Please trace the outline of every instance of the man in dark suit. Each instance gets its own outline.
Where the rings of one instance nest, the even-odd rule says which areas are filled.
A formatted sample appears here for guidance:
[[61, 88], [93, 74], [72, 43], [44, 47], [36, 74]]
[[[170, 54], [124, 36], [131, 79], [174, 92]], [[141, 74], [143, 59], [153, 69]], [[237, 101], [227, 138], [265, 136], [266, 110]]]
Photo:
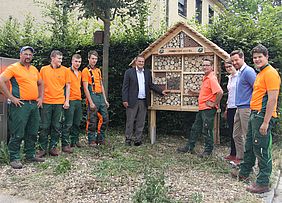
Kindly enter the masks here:
[[[130, 147], [132, 142], [134, 142], [134, 146], [140, 146], [142, 143], [142, 136], [147, 110], [149, 103], [149, 99], [150, 89], [162, 95], [166, 95], [166, 91], [161, 89], [158, 85], [156, 85], [152, 82], [152, 78], [151, 71], [144, 68], [144, 62], [145, 60], [143, 56], [140, 55], [135, 58], [135, 67], [128, 69], [125, 73], [123, 82], [122, 93], [122, 98], [123, 104], [126, 109], [126, 123], [125, 138], [126, 136], [125, 144]], [[133, 140], [133, 129], [135, 129], [135, 139]]]

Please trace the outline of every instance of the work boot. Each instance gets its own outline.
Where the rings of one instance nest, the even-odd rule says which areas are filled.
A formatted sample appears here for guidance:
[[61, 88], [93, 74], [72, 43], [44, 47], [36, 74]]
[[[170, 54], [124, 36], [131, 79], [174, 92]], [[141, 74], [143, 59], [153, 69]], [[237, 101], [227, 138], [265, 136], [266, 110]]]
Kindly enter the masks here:
[[89, 147], [97, 147], [97, 143], [95, 141], [91, 141], [89, 144]]
[[36, 155], [37, 157], [41, 158], [47, 154], [45, 150], [39, 150]]
[[68, 153], [73, 153], [73, 149], [69, 146], [63, 146], [62, 149], [63, 152]]
[[14, 169], [22, 169], [23, 165], [22, 164], [19, 160], [14, 160], [10, 162], [10, 166]]
[[200, 158], [204, 158], [209, 157], [212, 155], [212, 152], [209, 152], [205, 151], [197, 156]]
[[269, 186], [267, 185], [259, 185], [255, 183], [252, 184], [246, 187], [246, 191], [253, 193], [261, 194], [262, 193], [269, 192], [270, 190]]
[[78, 141], [76, 143], [73, 143], [69, 146], [73, 147], [77, 147], [80, 148], [84, 146]]
[[46, 159], [42, 158], [36, 156], [31, 158], [26, 158], [26, 162], [44, 162], [45, 160]]
[[231, 177], [238, 180], [239, 181], [246, 183], [248, 183], [250, 180], [250, 178], [245, 176], [239, 175], [239, 170], [235, 170], [231, 171]]
[[57, 148], [52, 148], [49, 152], [50, 155], [53, 156], [58, 156], [59, 154], [59, 150], [58, 152]]
[[187, 146], [177, 148], [176, 152], [177, 151], [179, 153], [186, 153], [195, 154], [197, 153], [193, 150], [195, 149], [190, 149], [190, 147], [186, 145]]

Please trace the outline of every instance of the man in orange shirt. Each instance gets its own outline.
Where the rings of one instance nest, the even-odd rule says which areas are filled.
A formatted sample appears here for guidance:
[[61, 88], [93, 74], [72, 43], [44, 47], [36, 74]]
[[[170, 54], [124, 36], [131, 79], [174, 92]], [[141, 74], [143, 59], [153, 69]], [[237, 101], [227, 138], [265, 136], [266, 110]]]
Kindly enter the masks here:
[[[257, 159], [258, 159], [259, 172], [257, 176], [256, 182], [248, 186], [246, 190], [252, 193], [263, 193], [269, 191], [270, 176], [272, 171], [272, 157], [271, 153], [272, 147], [272, 138], [271, 131], [275, 124], [275, 120], [277, 119], [277, 105], [281, 79], [278, 73], [268, 62], [268, 49], [262, 45], [259, 45], [253, 48], [252, 53], [253, 61], [255, 65], [260, 71], [257, 75], [254, 85], [252, 96], [250, 104], [251, 112], [250, 118], [248, 124], [248, 130], [246, 138], [244, 157], [243, 161], [240, 165], [239, 180], [247, 180]], [[232, 172], [232, 175], [236, 177], [238, 175]]]
[[[47, 154], [48, 145], [49, 143], [49, 154], [52, 156], [58, 156], [59, 154], [57, 147], [57, 144], [59, 140], [61, 129], [60, 119], [62, 113], [62, 109], [69, 109], [70, 81], [70, 76], [69, 72], [67, 68], [61, 65], [63, 57], [63, 54], [57, 50], [53, 50], [50, 55], [51, 60], [51, 64], [41, 68], [40, 73], [41, 77], [44, 82], [44, 94], [43, 107], [41, 111], [41, 130], [38, 141], [40, 150], [37, 155], [41, 157]], [[48, 135], [50, 135], [50, 143], [49, 140]], [[71, 150], [70, 146], [67, 150]]]
[[[106, 131], [108, 120], [109, 122], [107, 108], [109, 107], [109, 103], [107, 102], [102, 81], [101, 73], [100, 69], [95, 66], [98, 60], [98, 53], [95, 51], [89, 51], [88, 56], [89, 65], [83, 69], [82, 74], [82, 79], [85, 95], [88, 101], [88, 116], [89, 120], [88, 129], [88, 140], [89, 146], [94, 147], [98, 144], [104, 144], [105, 134], [105, 129]], [[103, 118], [103, 122], [100, 131], [100, 135], [98, 138], [96, 133], [97, 119], [97, 111], [101, 114]]]
[[[23, 167], [20, 161], [20, 145], [24, 139], [24, 150], [27, 161], [36, 162], [43, 162], [44, 159], [35, 156], [35, 143], [36, 143], [40, 117], [38, 108], [42, 107], [42, 102], [44, 85], [37, 69], [31, 65], [34, 49], [29, 46], [21, 47], [20, 54], [20, 61], [9, 66], [0, 76], [0, 88], [6, 97], [11, 100], [9, 116], [9, 122], [10, 138], [8, 147], [10, 158], [10, 165], [15, 169], [20, 169]], [[11, 93], [8, 89], [5, 83], [10, 81], [11, 87]]]
[[203, 64], [203, 68], [204, 74], [203, 81], [201, 86], [200, 93], [196, 92], [188, 91], [194, 96], [199, 95], [198, 99], [199, 107], [199, 111], [196, 116], [196, 118], [191, 129], [190, 138], [186, 146], [177, 149], [178, 152], [183, 153], [189, 152], [193, 154], [195, 153], [194, 148], [199, 134], [203, 134], [205, 139], [205, 147], [204, 152], [199, 156], [201, 157], [208, 156], [212, 154], [213, 148], [213, 138], [214, 118], [219, 104], [223, 94], [222, 88], [220, 86], [213, 70], [213, 61], [208, 59], [204, 59]]
[[70, 87], [70, 105], [69, 109], [64, 109], [64, 117], [62, 135], [62, 151], [67, 153], [71, 153], [73, 151], [69, 149], [69, 146], [74, 147], [81, 147], [79, 140], [80, 124], [82, 116], [81, 97], [81, 89], [80, 91], [81, 83], [81, 71], [78, 70], [81, 64], [82, 59], [80, 55], [75, 53], [72, 57], [72, 64], [70, 68], [68, 69], [70, 76], [71, 80]]

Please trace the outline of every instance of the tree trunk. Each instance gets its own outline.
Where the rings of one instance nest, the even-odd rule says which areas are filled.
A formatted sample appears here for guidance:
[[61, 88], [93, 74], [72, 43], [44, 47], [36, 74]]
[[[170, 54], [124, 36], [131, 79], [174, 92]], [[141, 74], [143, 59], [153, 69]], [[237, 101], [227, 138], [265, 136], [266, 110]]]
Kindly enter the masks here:
[[109, 59], [109, 55], [110, 37], [110, 20], [108, 19], [104, 21], [104, 36], [103, 53], [103, 67], [102, 71], [105, 93], [107, 97], [108, 95], [108, 77]]

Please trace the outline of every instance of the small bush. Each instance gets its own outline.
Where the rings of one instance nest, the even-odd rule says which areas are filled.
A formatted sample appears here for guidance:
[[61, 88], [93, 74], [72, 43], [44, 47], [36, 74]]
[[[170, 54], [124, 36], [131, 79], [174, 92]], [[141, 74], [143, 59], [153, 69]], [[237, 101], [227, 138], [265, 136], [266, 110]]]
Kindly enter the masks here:
[[61, 158], [58, 165], [55, 167], [54, 171], [56, 175], [63, 174], [69, 171], [70, 169], [71, 171], [71, 163], [68, 159], [64, 158]]
[[0, 164], [9, 164], [9, 154], [7, 144], [6, 144], [3, 142], [1, 142], [0, 145]]
[[149, 174], [150, 175], [145, 175], [145, 182], [138, 191], [134, 194], [133, 198], [133, 202], [136, 203], [171, 203], [176, 201], [170, 200], [167, 196], [167, 189], [165, 186], [164, 176], [163, 174], [159, 175], [155, 175]]

